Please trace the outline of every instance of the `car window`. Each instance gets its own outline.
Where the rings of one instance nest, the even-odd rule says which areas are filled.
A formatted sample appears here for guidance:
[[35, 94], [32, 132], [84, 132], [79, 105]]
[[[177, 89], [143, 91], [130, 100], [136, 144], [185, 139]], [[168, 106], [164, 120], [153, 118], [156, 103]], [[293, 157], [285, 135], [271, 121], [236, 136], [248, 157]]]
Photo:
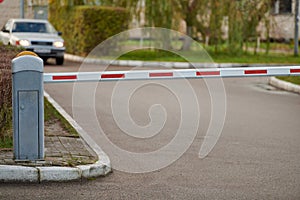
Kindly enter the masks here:
[[22, 32], [45, 33], [56, 33], [56, 31], [50, 24], [41, 22], [15, 22], [12, 29], [12, 32]]
[[10, 30], [11, 23], [10, 19], [3, 27], [2, 30]]

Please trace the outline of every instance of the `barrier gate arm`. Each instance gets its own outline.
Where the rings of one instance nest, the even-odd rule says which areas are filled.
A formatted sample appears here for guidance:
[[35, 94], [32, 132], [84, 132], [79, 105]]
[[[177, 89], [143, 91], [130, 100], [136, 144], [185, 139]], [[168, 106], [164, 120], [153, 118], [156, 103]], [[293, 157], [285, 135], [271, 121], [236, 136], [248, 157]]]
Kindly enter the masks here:
[[267, 67], [254, 67], [232, 68], [211, 68], [172, 70], [144, 70], [122, 71], [114, 71], [92, 72], [81, 72], [59, 73], [44, 73], [44, 82], [47, 83], [68, 82], [101, 81], [133, 80], [141, 80], [164, 79], [189, 78], [215, 78], [238, 77], [246, 77], [269, 76], [300, 76], [300, 66], [286, 66], [282, 67], [274, 66], [269, 66]]

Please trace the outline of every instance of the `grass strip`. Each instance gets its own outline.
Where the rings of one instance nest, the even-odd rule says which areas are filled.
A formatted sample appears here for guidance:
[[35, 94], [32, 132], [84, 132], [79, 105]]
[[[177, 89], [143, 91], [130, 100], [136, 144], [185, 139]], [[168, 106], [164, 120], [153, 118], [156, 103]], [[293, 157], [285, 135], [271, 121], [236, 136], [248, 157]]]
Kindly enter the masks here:
[[73, 127], [74, 126], [70, 125], [68, 121], [60, 114], [46, 98], [44, 98], [44, 121], [46, 122], [52, 120], [58, 120], [61, 124], [63, 129], [64, 129], [70, 134], [77, 137], [79, 136], [77, 132]]
[[[46, 122], [54, 120], [58, 120], [62, 126], [63, 130], [64, 129], [70, 134], [75, 137], [79, 137], [78, 133], [77, 132], [62, 115], [58, 112], [46, 98], [44, 98], [44, 121]], [[1, 131], [5, 132], [4, 136], [0, 138], [0, 148], [12, 148], [13, 146], [13, 130], [12, 123], [10, 123]], [[12, 112], [10, 108], [9, 114], [10, 113]], [[12, 116], [11, 119], [10, 121], [12, 121]], [[5, 112], [8, 113], [8, 112], [9, 111]]]
[[284, 81], [290, 82], [294, 84], [300, 85], [300, 76], [289, 76], [283, 77], [285, 76], [278, 76], [280, 77], [275, 77], [277, 78]]
[[[267, 55], [263, 53], [257, 53], [256, 55], [248, 53], [244, 53], [237, 56], [229, 54], [225, 52], [215, 53], [207, 51], [207, 59], [203, 58], [204, 52], [191, 51], [187, 52], [180, 52], [184, 56], [193, 62], [198, 62], [213, 61], [219, 63], [250, 63], [248, 64], [254, 63], [277, 64], [300, 64], [300, 57], [296, 57], [292, 55], [288, 55], [273, 53]], [[119, 60], [132, 60], [153, 61], [182, 62], [186, 62], [186, 60], [180, 56], [168, 51], [160, 50], [142, 49], [144, 50], [138, 50], [132, 51], [123, 55], [119, 57]]]

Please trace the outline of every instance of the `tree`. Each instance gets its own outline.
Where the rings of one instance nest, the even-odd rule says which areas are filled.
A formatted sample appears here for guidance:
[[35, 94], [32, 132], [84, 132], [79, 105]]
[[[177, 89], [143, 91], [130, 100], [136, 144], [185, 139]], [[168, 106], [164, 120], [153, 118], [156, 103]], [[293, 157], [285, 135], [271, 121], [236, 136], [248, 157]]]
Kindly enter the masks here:
[[[142, 13], [145, 17], [145, 25], [152, 27], [160, 27], [172, 29], [176, 29], [182, 20], [186, 25], [185, 33], [192, 38], [196, 37], [199, 32], [206, 45], [211, 44], [215, 45], [215, 51], [218, 52], [218, 47], [224, 40], [223, 36], [227, 34], [226, 42], [229, 52], [233, 54], [243, 52], [243, 48], [249, 40], [257, 38], [259, 34], [256, 29], [260, 22], [264, 20], [267, 28], [268, 26], [268, 21], [265, 14], [269, 12], [271, 0], [165, 0], [161, 1], [157, 0], [62, 0], [68, 5], [99, 4], [105, 6], [110, 6], [125, 7], [130, 11], [132, 18], [140, 19]], [[190, 47], [192, 40], [186, 39], [183, 44], [182, 49], [187, 51]], [[222, 31], [222, 27], [227, 18], [228, 32], [224, 34]], [[168, 36], [164, 36], [165, 40], [165, 45], [169, 44]]]
[[299, 52], [298, 45], [299, 47], [299, 23], [298, 25], [299, 21], [299, 0], [296, 0], [295, 9], [295, 24], [294, 39], [294, 56], [298, 56]]
[[98, 0], [48, 0], [49, 2], [49, 4], [56, 5], [74, 6], [87, 5], [96, 5], [98, 4]]
[[201, 1], [201, 3], [198, 8], [197, 15], [195, 23], [196, 31], [201, 33], [202, 38], [204, 41], [205, 45], [207, 45], [211, 44], [215, 45], [215, 51], [217, 51], [218, 45], [221, 41], [222, 35], [222, 23], [224, 20], [225, 11], [224, 6], [222, 0], [203, 0], [205, 1]]
[[[189, 37], [193, 38], [193, 29], [195, 28], [195, 24], [197, 20], [197, 15], [201, 7], [205, 4], [205, 0], [204, 1], [196, 0], [174, 0], [174, 5], [176, 5], [176, 10], [175, 10], [181, 18], [185, 21], [186, 27], [186, 33]], [[183, 50], [190, 50], [191, 40], [187, 39], [188, 40], [184, 41], [183, 48]]]
[[243, 50], [244, 45], [251, 39], [254, 39], [260, 36], [257, 31], [257, 28], [260, 22], [267, 17], [266, 14], [269, 10], [270, 0], [251, 0], [253, 1], [245, 0], [237, 0], [233, 2], [230, 0], [224, 0], [228, 3], [225, 5], [228, 5], [226, 13], [228, 14], [228, 49], [230, 53], [235, 54], [240, 54]]

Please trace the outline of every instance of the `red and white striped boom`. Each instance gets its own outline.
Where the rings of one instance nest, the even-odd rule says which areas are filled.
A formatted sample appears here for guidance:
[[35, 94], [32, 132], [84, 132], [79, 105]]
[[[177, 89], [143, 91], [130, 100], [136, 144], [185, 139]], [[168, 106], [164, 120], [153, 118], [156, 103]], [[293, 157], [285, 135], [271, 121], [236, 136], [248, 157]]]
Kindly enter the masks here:
[[44, 73], [44, 83], [69, 82], [92, 81], [106, 81], [129, 80], [141, 80], [164, 79], [189, 78], [215, 78], [238, 77], [268, 76], [300, 76], [300, 66], [295, 66], [273, 67], [269, 66], [267, 67], [255, 67], [233, 68], [205, 68], [193, 69], [171, 70], [144, 70], [136, 71], [138, 70], [126, 71], [114, 71], [92, 72], [81, 72], [59, 73]]

